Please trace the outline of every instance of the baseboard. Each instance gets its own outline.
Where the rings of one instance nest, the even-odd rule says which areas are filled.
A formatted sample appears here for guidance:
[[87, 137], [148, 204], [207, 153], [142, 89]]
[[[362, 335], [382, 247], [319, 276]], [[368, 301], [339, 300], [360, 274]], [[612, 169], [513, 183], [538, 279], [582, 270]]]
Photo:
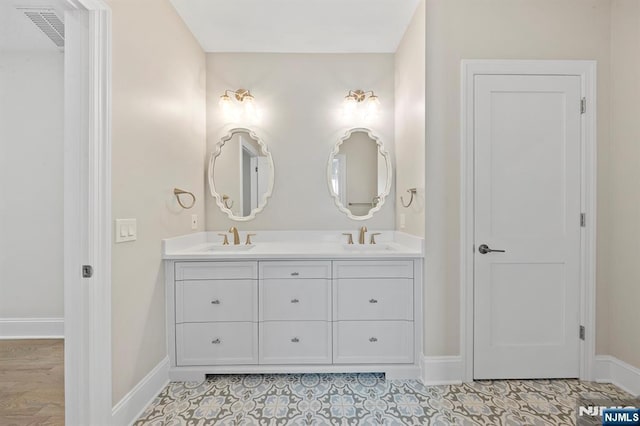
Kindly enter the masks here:
[[462, 360], [460, 356], [447, 356], [429, 357], [423, 356], [420, 363], [422, 380], [425, 385], [443, 385], [458, 384], [462, 383]]
[[640, 369], [622, 361], [612, 356], [604, 355], [606, 356], [596, 356], [595, 361], [596, 382], [611, 383], [615, 385], [634, 396], [640, 396]]
[[0, 318], [0, 340], [15, 339], [60, 339], [64, 338], [64, 318]]
[[135, 422], [147, 407], [164, 388], [169, 383], [169, 368], [170, 362], [168, 357], [166, 357], [152, 370], [129, 392], [113, 407], [112, 414], [112, 424], [115, 426], [127, 426]]

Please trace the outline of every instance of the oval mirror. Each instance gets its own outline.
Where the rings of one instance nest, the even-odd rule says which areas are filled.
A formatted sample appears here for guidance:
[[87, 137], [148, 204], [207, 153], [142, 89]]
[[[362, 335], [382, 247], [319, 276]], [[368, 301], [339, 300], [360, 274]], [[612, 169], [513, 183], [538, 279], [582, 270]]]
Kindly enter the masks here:
[[209, 188], [220, 209], [228, 215], [230, 219], [238, 221], [246, 221], [254, 218], [256, 214], [263, 210], [272, 192], [274, 180], [274, 167], [271, 155], [265, 143], [250, 130], [238, 128], [232, 130], [216, 144], [210, 158], [208, 172]]
[[350, 129], [336, 144], [330, 155], [327, 170], [327, 176], [329, 189], [338, 208], [352, 219], [362, 220], [371, 218], [375, 212], [379, 211], [390, 191], [392, 174], [390, 156], [384, 149], [382, 141], [369, 130], [362, 128]]

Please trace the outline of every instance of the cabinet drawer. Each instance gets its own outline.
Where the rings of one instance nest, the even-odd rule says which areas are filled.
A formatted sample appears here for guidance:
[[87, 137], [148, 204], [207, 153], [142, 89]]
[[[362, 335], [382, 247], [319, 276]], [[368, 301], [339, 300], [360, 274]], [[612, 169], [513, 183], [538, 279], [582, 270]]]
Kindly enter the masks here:
[[325, 279], [269, 279], [260, 281], [260, 321], [267, 321], [282, 320], [286, 321], [307, 320], [318, 320], [327, 321], [331, 320], [330, 296], [331, 292], [330, 281]]
[[176, 342], [177, 362], [178, 366], [236, 364], [257, 364], [258, 358], [258, 352], [257, 323], [245, 322], [230, 322], [226, 323], [193, 323], [176, 325]]
[[260, 323], [260, 364], [331, 364], [331, 323], [323, 321], [298, 321], [296, 322], [268, 322]]
[[413, 353], [413, 323], [405, 321], [342, 321], [333, 323], [334, 331], [333, 360], [334, 364], [371, 363], [375, 364], [392, 363], [412, 363], [414, 358]]
[[333, 274], [334, 278], [413, 278], [413, 261], [335, 261], [333, 264]]
[[212, 279], [257, 279], [257, 262], [177, 262], [175, 265], [175, 280], [189, 280]]
[[413, 320], [413, 280], [405, 278], [393, 278], [391, 279], [340, 279], [334, 281], [334, 320]]
[[235, 321], [257, 321], [257, 288], [258, 282], [254, 280], [200, 280], [198, 281], [182, 281], [176, 283], [176, 323], [186, 322]]
[[284, 262], [260, 262], [260, 279], [279, 279], [290, 278], [294, 279], [313, 278], [318, 278], [331, 279], [331, 261], [314, 261], [310, 262], [302, 261]]

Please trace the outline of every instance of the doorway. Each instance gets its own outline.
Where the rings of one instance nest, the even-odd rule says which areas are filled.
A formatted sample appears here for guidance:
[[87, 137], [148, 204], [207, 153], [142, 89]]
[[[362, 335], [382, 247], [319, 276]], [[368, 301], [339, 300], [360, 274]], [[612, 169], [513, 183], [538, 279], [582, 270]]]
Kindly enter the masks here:
[[462, 349], [466, 380], [483, 379], [590, 377], [594, 353], [594, 280], [595, 196], [594, 89], [595, 63], [587, 61], [464, 61], [463, 66], [462, 271]]

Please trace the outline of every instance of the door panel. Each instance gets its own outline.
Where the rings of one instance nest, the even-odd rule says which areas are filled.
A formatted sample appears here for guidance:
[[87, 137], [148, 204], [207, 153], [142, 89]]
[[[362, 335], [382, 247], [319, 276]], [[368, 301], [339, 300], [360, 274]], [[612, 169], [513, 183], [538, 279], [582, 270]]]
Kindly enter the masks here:
[[[483, 75], [475, 78], [474, 142], [475, 146], [475, 218], [474, 291], [474, 379], [578, 377], [579, 371], [578, 329], [579, 325], [580, 181], [580, 165], [581, 121], [580, 112], [581, 82], [579, 76]], [[506, 251], [480, 254], [476, 248], [482, 244]]]

